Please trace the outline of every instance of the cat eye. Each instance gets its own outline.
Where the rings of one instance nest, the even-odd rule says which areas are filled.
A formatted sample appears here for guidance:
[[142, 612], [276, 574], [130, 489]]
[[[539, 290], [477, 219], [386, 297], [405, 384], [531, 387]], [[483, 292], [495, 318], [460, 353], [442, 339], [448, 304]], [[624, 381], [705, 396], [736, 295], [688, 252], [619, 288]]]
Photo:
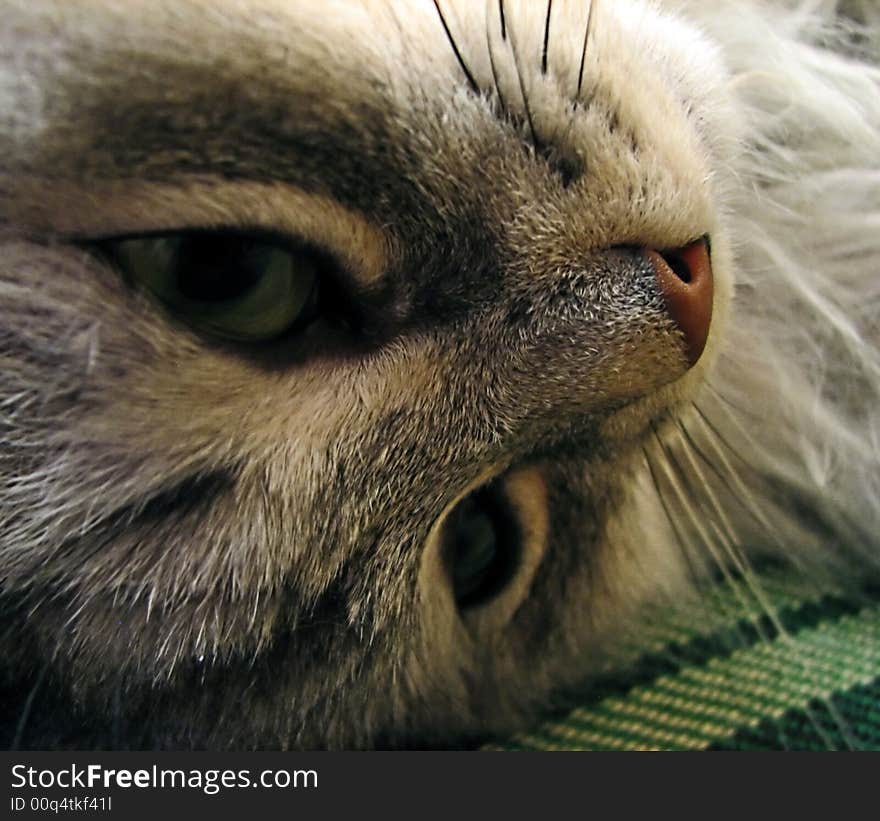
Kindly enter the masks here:
[[198, 330], [219, 338], [243, 342], [258, 342], [276, 339], [296, 328], [302, 327], [316, 315], [319, 264], [315, 255], [290, 248], [268, 239], [241, 234], [204, 231], [131, 237], [103, 243], [102, 248], [131, 283], [148, 291], [173, 314]]
[[519, 533], [508, 502], [496, 487], [490, 485], [474, 492], [461, 501], [451, 513], [447, 524], [446, 539], [446, 559], [456, 603], [460, 609], [468, 609], [486, 603], [503, 590], [514, 576], [519, 562]]

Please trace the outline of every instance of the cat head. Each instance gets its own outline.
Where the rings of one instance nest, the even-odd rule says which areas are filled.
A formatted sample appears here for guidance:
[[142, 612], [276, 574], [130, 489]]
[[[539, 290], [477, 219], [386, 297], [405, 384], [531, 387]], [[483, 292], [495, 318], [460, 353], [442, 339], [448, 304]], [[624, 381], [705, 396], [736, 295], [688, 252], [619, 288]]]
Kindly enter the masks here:
[[[720, 59], [699, 31], [640, 2], [482, 3], [224, 2], [88, 3], [12, 0], [0, 39], [0, 357], [0, 597], [11, 676], [48, 676], [61, 696], [47, 723], [85, 743], [330, 746], [428, 742], [508, 728], [559, 686], [595, 668], [604, 645], [648, 591], [677, 584], [685, 570], [663, 521], [635, 515], [632, 498], [645, 478], [642, 444], [688, 400], [711, 366], [723, 332], [733, 272], [725, 200], [738, 127]], [[698, 318], [671, 293], [698, 274], [713, 286]]]

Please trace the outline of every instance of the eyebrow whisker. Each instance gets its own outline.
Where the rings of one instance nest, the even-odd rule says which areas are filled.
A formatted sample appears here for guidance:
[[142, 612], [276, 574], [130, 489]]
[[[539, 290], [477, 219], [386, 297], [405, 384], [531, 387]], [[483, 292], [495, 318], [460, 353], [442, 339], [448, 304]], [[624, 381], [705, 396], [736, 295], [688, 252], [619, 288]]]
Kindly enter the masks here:
[[456, 41], [450, 29], [439, 3], [439, 0], [433, 0], [434, 6], [437, 12], [451, 47], [458, 62], [467, 79], [469, 86], [475, 94], [480, 94], [480, 89], [479, 85], [476, 81], [473, 74], [467, 65], [463, 57]]
[[588, 43], [591, 35], [594, 22], [594, 13], [599, 0], [589, 0], [589, 7], [581, 58], [578, 75], [578, 79], [575, 99], [579, 100], [581, 96], [583, 80]]
[[[486, 0], [486, 12], [485, 16], [486, 22], [486, 41], [490, 65], [493, 81], [498, 98], [501, 110], [504, 113], [508, 112], [508, 106], [501, 88], [495, 56], [495, 50], [493, 46], [491, 32], [491, 9], [493, 4], [493, 0]], [[503, 13], [503, 0], [499, 0], [498, 4], [501, 23], [501, 33], [502, 41], [505, 41], [506, 35]]]
[[548, 56], [551, 18], [552, 12], [553, 0], [548, 0], [547, 7], [544, 33], [542, 57], [541, 66], [542, 74], [546, 76], [548, 68]]
[[[516, 38], [514, 35], [513, 27], [510, 27], [510, 32], [511, 50], [515, 69], [522, 98], [533, 146], [536, 152], [540, 153], [540, 148], [541, 142], [538, 137], [524, 79], [519, 57]], [[503, 0], [500, 0], [502, 9], [503, 11]]]

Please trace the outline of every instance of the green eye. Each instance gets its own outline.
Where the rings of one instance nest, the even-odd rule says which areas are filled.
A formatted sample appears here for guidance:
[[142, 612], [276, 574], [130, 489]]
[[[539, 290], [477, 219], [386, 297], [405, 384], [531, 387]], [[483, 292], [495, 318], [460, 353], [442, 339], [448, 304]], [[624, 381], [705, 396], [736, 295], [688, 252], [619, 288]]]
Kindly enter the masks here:
[[121, 239], [107, 244], [107, 249], [127, 278], [150, 292], [176, 316], [199, 330], [221, 338], [247, 342], [273, 340], [314, 317], [317, 302], [318, 268], [316, 259], [305, 252], [298, 252], [267, 240], [244, 235], [192, 232]]

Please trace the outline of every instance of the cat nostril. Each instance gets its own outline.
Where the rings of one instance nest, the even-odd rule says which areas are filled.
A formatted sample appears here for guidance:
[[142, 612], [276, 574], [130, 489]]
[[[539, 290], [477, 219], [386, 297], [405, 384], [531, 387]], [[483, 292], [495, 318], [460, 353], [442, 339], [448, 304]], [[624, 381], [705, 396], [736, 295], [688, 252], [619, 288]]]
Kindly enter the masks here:
[[692, 274], [690, 266], [687, 259], [679, 252], [660, 251], [659, 254], [677, 277], [686, 284], [692, 283]]
[[645, 252], [654, 269], [657, 281], [665, 301], [668, 313], [683, 334], [688, 364], [692, 367], [703, 353], [710, 329], [713, 305], [713, 278], [708, 238], [704, 238], [678, 249], [660, 251], [649, 249]]

